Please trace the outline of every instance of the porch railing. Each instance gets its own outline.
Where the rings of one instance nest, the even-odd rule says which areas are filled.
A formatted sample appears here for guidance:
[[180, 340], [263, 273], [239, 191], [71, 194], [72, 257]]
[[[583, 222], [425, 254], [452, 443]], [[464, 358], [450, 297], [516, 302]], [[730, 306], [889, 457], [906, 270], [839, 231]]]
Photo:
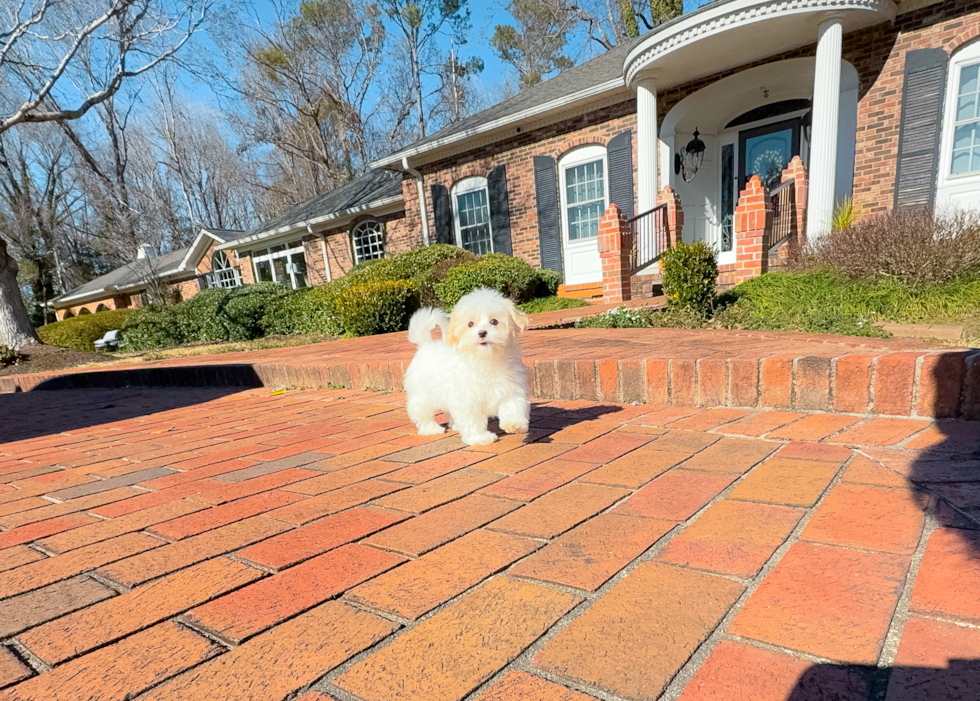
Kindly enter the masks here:
[[633, 242], [632, 253], [632, 275], [657, 261], [670, 245], [670, 236], [667, 203], [663, 203], [646, 212], [628, 220]]
[[795, 178], [788, 178], [770, 191], [771, 226], [768, 230], [764, 248], [768, 255], [772, 255], [781, 245], [787, 241], [794, 232], [796, 224]]

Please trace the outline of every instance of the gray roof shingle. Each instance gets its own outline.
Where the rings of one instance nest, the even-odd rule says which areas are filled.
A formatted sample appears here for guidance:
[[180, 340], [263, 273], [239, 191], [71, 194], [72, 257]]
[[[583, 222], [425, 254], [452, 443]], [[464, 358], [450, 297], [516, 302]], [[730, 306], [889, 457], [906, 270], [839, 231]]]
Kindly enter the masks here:
[[382, 169], [374, 169], [335, 189], [324, 193], [246, 231], [228, 244], [283, 229], [294, 228], [308, 221], [333, 215], [338, 216], [380, 200], [402, 196], [402, 174]]
[[50, 301], [56, 303], [62, 300], [104, 290], [121, 290], [139, 286], [145, 284], [151, 275], [160, 275], [172, 271], [179, 265], [191, 248], [187, 247], [147, 260], [139, 260], [126, 264], [73, 289]]

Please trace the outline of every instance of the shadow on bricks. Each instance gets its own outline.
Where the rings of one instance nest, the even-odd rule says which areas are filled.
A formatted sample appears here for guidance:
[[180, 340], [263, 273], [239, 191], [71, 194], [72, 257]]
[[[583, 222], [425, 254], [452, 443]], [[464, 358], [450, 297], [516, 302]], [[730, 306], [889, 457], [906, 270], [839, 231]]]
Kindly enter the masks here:
[[[965, 366], [959, 353], [949, 353], [921, 366], [919, 386], [934, 388], [911, 393], [918, 415], [935, 417], [938, 422], [902, 445], [906, 450], [882, 449], [868, 453], [884, 466], [910, 480], [914, 486], [910, 496], [923, 511], [934, 514], [933, 528], [926, 530], [927, 538], [893, 663], [881, 667], [818, 663], [802, 673], [787, 701], [867, 700], [878, 701], [974, 701], [980, 698], [980, 596], [980, 476], [980, 368], [980, 354], [974, 353]], [[951, 420], [958, 416], [968, 420]]]
[[118, 388], [76, 393], [66, 392], [55, 394], [38, 391], [39, 387], [31, 391], [5, 395], [0, 402], [0, 444], [79, 430], [206, 403], [244, 390], [244, 387], [189, 387], [155, 388], [151, 391], [143, 391], [138, 387], [122, 385]]

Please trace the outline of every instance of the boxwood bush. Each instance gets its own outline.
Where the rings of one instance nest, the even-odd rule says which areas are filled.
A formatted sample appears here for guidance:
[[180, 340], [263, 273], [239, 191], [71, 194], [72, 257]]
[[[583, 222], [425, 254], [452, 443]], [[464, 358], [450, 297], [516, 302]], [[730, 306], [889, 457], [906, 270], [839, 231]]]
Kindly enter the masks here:
[[[527, 302], [535, 296], [542, 279], [539, 271], [521, 259], [498, 253], [493, 253], [474, 261], [449, 270], [444, 280], [434, 286], [436, 294], [447, 307], [453, 306], [463, 296], [479, 287], [488, 287], [497, 290], [517, 303]], [[545, 287], [553, 280], [549, 277]]]
[[702, 241], [691, 243], [678, 243], [675, 247], [666, 249], [661, 259], [663, 292], [669, 307], [673, 309], [689, 308], [705, 316], [710, 315], [713, 306], [718, 271], [715, 254], [712, 248]]
[[94, 342], [100, 339], [109, 331], [124, 328], [128, 318], [133, 314], [133, 310], [121, 309], [100, 312], [81, 316], [45, 325], [38, 328], [37, 332], [42, 341], [47, 344], [84, 351], [95, 351]]
[[393, 280], [367, 283], [350, 287], [338, 295], [335, 304], [337, 320], [346, 334], [358, 336], [378, 334], [402, 330], [407, 327], [410, 316], [418, 307], [418, 296], [414, 285], [408, 281]]

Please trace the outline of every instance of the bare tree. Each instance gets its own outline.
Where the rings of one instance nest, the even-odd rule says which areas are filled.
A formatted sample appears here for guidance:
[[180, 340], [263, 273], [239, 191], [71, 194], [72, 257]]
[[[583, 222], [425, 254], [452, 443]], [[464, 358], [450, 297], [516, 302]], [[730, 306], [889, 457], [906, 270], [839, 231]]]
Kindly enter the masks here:
[[[66, 125], [111, 100], [124, 85], [173, 58], [205, 24], [216, 0], [16, 0], [4, 3], [0, 12], [0, 135], [22, 124], [52, 122]], [[17, 285], [17, 264], [8, 251], [7, 241], [0, 235], [0, 344], [18, 349], [37, 342]]]
[[[0, 28], [0, 65], [4, 92], [23, 101], [0, 118], [0, 134], [20, 123], [60, 121], [77, 119], [115, 94], [127, 79], [141, 75], [173, 57], [205, 23], [215, 0], [33, 0], [8, 3]], [[77, 70], [85, 59], [98, 61], [103, 69], [97, 81], [85, 80], [90, 76]]]

